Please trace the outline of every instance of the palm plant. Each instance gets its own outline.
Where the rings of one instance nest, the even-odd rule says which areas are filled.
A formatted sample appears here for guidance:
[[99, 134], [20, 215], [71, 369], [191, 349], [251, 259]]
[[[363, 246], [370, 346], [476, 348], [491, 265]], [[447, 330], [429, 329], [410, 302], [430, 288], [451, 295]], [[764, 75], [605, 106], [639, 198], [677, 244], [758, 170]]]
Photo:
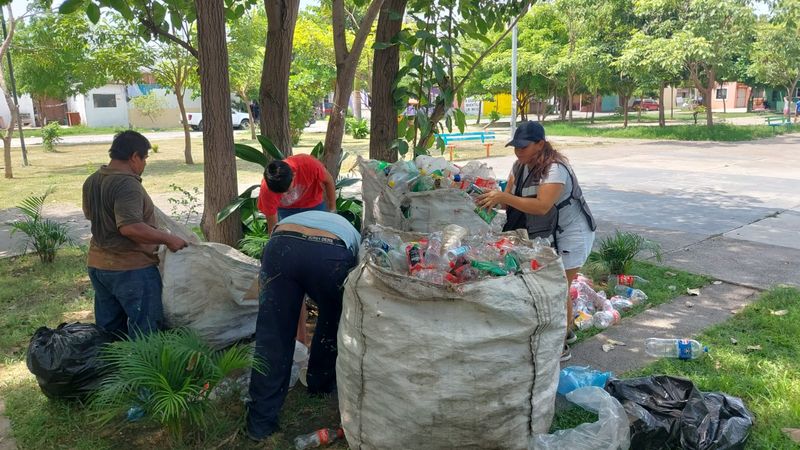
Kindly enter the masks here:
[[216, 351], [202, 341], [196, 333], [187, 329], [174, 329], [144, 335], [110, 344], [103, 349], [99, 357], [109, 364], [111, 372], [91, 398], [90, 406], [97, 419], [102, 423], [106, 423], [121, 414], [133, 405], [139, 406], [147, 416], [155, 420], [167, 429], [175, 442], [182, 442], [187, 425], [191, 428], [204, 429], [206, 414], [210, 406], [209, 393], [225, 378], [235, 372], [250, 368], [263, 373], [266, 368], [262, 361], [253, 357], [251, 346], [235, 345], [224, 351]]
[[41, 217], [47, 197], [55, 190], [51, 185], [42, 196], [32, 196], [25, 199], [16, 207], [25, 215], [24, 219], [15, 221], [10, 223], [11, 235], [20, 232], [24, 233], [28, 238], [25, 244], [25, 248], [31, 245], [39, 257], [42, 263], [50, 263], [54, 261], [57, 250], [66, 244], [74, 246], [74, 242], [68, 233], [69, 231], [65, 224]]
[[662, 259], [661, 246], [635, 233], [616, 231], [614, 235], [605, 238], [600, 242], [599, 250], [590, 254], [585, 268], [590, 272], [598, 274], [625, 274], [630, 272], [634, 258], [643, 251], [650, 251], [660, 263]]

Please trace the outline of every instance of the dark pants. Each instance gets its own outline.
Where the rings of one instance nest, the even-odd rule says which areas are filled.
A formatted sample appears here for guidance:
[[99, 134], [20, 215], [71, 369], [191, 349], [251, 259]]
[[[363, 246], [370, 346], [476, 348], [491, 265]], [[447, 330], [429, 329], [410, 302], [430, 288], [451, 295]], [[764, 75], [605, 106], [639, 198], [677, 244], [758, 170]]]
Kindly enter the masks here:
[[295, 345], [296, 330], [303, 299], [306, 294], [315, 300], [320, 310], [312, 342], [307, 375], [308, 391], [313, 394], [332, 392], [336, 388], [335, 367], [337, 352], [337, 331], [342, 308], [343, 283], [356, 262], [355, 256], [340, 240], [304, 238], [277, 231], [269, 241], [262, 255], [260, 304], [257, 322], [255, 355], [267, 364], [267, 374], [261, 374], [254, 371], [250, 382], [247, 425], [251, 437], [260, 438], [273, 434], [278, 428], [279, 413], [287, 395]]
[[89, 267], [88, 271], [95, 293], [94, 307], [96, 324], [109, 332], [121, 335], [152, 332], [160, 329], [163, 317], [162, 294], [162, 283], [160, 273], [156, 265], [140, 269], [119, 271], [103, 270]]

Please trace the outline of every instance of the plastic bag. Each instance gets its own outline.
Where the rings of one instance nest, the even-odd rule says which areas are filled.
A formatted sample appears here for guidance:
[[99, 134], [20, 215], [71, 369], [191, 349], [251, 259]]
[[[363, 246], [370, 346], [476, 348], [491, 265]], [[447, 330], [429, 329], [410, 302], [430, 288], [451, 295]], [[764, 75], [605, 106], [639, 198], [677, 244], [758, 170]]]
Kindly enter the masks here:
[[73, 399], [84, 399], [98, 387], [108, 366], [97, 358], [102, 346], [113, 341], [113, 336], [94, 324], [70, 323], [60, 325], [55, 329], [44, 327], [37, 329], [30, 341], [27, 356], [27, 368], [34, 374], [43, 393], [50, 398]]
[[567, 400], [598, 414], [598, 421], [591, 423], [584, 423], [572, 429], [556, 431], [552, 434], [541, 434], [534, 437], [531, 442], [528, 450], [627, 450], [630, 446], [630, 433], [628, 421], [625, 410], [619, 402], [605, 391], [598, 387], [590, 386], [577, 389], [566, 395]]
[[703, 450], [742, 449], [749, 434], [749, 430], [753, 423], [753, 417], [740, 399], [719, 393], [701, 393], [690, 380], [662, 375], [624, 380], [612, 380], [607, 387], [608, 392], [622, 403], [630, 419], [631, 425], [631, 445], [635, 448], [662, 449], [678, 447], [689, 450]]
[[299, 379], [303, 385], [306, 385], [305, 378], [305, 374], [307, 370], [310, 355], [309, 348], [299, 341], [295, 340], [295, 348], [290, 376], [289, 389], [293, 388]]
[[574, 366], [570, 366], [561, 370], [559, 376], [559, 382], [557, 392], [563, 396], [581, 387], [592, 386], [604, 388], [607, 382], [613, 375], [611, 372], [602, 372], [588, 367]]

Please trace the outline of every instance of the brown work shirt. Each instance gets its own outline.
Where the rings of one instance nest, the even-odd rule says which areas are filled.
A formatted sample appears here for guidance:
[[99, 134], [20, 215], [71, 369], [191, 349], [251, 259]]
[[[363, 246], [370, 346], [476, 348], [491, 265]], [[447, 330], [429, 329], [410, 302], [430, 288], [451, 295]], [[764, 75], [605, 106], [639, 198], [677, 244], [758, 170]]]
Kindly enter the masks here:
[[132, 172], [113, 169], [103, 165], [99, 170], [87, 178], [83, 186], [83, 211], [86, 218], [91, 221], [92, 234], [87, 265], [94, 268], [106, 270], [134, 270], [158, 264], [157, 245], [139, 244], [119, 233], [119, 227], [139, 223], [144, 223], [156, 229], [156, 222], [153, 203], [141, 184], [141, 178]]

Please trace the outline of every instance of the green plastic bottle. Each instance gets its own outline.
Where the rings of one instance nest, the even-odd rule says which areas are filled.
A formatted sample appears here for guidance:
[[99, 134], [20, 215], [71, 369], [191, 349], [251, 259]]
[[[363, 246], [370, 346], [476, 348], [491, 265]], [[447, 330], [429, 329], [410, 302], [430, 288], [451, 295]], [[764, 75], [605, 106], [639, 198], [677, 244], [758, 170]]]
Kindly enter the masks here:
[[484, 271], [494, 276], [504, 276], [508, 275], [508, 272], [498, 265], [494, 263], [486, 261], [480, 261], [474, 260], [469, 264], [473, 267], [479, 270]]

